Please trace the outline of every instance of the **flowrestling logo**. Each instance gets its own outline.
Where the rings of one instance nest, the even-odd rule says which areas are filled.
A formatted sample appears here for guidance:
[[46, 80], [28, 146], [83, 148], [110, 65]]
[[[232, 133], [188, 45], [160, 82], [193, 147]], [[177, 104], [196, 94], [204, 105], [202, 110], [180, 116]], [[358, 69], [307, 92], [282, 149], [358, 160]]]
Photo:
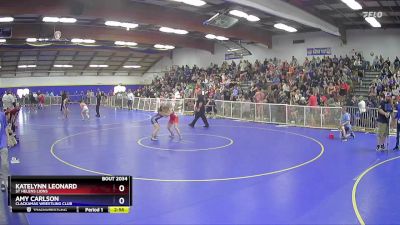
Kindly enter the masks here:
[[369, 17], [380, 18], [383, 16], [383, 12], [375, 12], [369, 11], [371, 12], [365, 11], [367, 12], [363, 12], [363, 17], [365, 18]]

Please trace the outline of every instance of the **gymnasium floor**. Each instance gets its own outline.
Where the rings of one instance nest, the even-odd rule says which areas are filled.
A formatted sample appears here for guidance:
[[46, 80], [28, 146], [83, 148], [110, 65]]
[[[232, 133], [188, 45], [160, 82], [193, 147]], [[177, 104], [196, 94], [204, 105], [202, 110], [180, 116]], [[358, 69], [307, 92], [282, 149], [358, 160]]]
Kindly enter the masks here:
[[[26, 222], [30, 224], [236, 224], [358, 224], [360, 220], [368, 224], [392, 224], [400, 221], [400, 194], [400, 166], [398, 153], [375, 153], [375, 134], [356, 133], [356, 139], [343, 142], [337, 138], [333, 140], [328, 139], [329, 130], [288, 127], [220, 119], [210, 120], [211, 128], [203, 128], [201, 119], [195, 129], [186, 126], [193, 117], [180, 117], [180, 126], [184, 140], [180, 142], [169, 138], [166, 128], [167, 119], [161, 119], [162, 128], [159, 143], [148, 140], [152, 129], [149, 119], [153, 113], [102, 108], [100, 120], [94, 117], [89, 121], [81, 121], [78, 105], [73, 105], [70, 119], [62, 120], [58, 106], [48, 107], [35, 113], [24, 111], [20, 114], [19, 136], [22, 142], [10, 151], [10, 157], [15, 156], [21, 160], [21, 164], [12, 164], [11, 170], [13, 175], [84, 175], [107, 174], [133, 176], [133, 206], [130, 214], [26, 214]], [[9, 224], [16, 223], [16, 215], [9, 215]], [[95, 109], [90, 108], [92, 117]]]

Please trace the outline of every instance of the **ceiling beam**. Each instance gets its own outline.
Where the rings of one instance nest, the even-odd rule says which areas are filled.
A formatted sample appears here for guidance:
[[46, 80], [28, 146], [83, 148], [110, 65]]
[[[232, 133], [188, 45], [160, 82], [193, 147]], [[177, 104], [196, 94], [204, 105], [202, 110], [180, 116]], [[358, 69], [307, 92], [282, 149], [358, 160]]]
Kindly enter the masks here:
[[254, 0], [229, 0], [227, 1], [242, 5], [256, 9], [264, 12], [270, 14], [286, 19], [290, 20], [295, 21], [304, 25], [316, 28], [328, 33], [338, 36], [340, 36], [339, 29], [338, 27], [323, 20], [289, 3], [282, 1], [276, 1]]
[[[62, 32], [62, 38], [72, 39], [73, 38], [80, 38], [93, 39], [99, 41], [99, 40], [120, 41], [130, 41], [145, 44], [153, 45], [158, 43], [161, 44], [167, 44], [179, 47], [185, 47], [205, 50], [214, 53], [214, 42], [210, 40], [190, 38], [184, 36], [167, 34], [158, 32], [146, 31], [135, 31], [133, 30], [128, 32], [125, 30], [116, 28], [96, 27], [92, 26], [70, 25], [60, 25], [56, 28]], [[30, 37], [52, 37], [54, 33], [54, 26], [49, 24], [12, 24], [13, 32], [13, 38], [17, 38], [24, 39]]]
[[[143, 24], [149, 24], [166, 26], [205, 33], [211, 33], [217, 35], [227, 36], [226, 37], [252, 41], [264, 44], [268, 46], [272, 46], [272, 37], [270, 32], [252, 27], [237, 25], [228, 29], [223, 29], [211, 26], [206, 26], [202, 24], [208, 17], [181, 10], [154, 5], [149, 4], [132, 2], [124, 0], [117, 0], [75, 1], [75, 6], [71, 1], [59, 0], [28, 0], [10, 1], [0, 0], [0, 15], [34, 14], [52, 16], [69, 16], [74, 15], [89, 18], [104, 18], [104, 20], [111, 20], [136, 22]], [[174, 37], [179, 38], [175, 34]]]

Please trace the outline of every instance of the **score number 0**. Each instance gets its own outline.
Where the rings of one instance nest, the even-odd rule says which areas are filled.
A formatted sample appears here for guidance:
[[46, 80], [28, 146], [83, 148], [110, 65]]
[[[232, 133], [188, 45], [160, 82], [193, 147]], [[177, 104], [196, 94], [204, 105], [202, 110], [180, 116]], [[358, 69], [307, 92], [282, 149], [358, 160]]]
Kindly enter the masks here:
[[[122, 197], [120, 197], [118, 201], [120, 205], [123, 205], [125, 203], [125, 199]], [[119, 185], [118, 189], [120, 192], [124, 192], [125, 190], [125, 186], [123, 185]]]

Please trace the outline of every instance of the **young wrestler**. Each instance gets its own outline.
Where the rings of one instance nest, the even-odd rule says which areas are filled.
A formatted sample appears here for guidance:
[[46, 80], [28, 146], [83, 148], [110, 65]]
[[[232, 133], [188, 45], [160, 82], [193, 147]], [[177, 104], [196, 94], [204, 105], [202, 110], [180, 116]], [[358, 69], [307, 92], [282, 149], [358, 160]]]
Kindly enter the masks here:
[[90, 118], [89, 114], [89, 110], [88, 107], [84, 101], [82, 101], [80, 102], [81, 112], [82, 120], [88, 119]]
[[170, 133], [170, 137], [173, 138], [174, 138], [174, 131], [173, 133], [172, 128], [174, 128], [179, 137], [180, 140], [182, 140], [181, 132], [180, 131], [178, 126], [179, 120], [178, 116], [176, 115], [174, 111], [172, 111], [172, 113], [170, 115], [169, 124], [168, 122], [168, 127], [167, 127]]
[[340, 127], [341, 135], [342, 140], [347, 140], [350, 136], [353, 138], [355, 138], [355, 136], [352, 130], [352, 127], [350, 121], [350, 114], [347, 112], [345, 107], [342, 107], [342, 118], [340, 123]]
[[160, 129], [160, 124], [159, 126], [158, 120], [169, 115], [170, 115], [170, 107], [167, 105], [161, 105], [159, 109], [158, 110], [157, 114], [156, 114], [152, 117], [151, 118], [151, 122], [153, 126], [153, 130], [151, 140], [156, 141], [158, 140], [157, 136]]

